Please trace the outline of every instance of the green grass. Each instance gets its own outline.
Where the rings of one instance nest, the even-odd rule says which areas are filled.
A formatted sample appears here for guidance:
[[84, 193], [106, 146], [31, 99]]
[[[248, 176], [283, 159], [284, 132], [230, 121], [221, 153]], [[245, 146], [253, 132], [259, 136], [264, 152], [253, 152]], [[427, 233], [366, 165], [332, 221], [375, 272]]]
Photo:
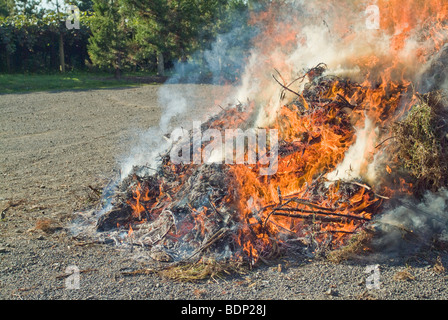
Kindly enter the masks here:
[[135, 77], [141, 77], [141, 75], [124, 75], [121, 80], [114, 79], [110, 74], [88, 73], [75, 73], [70, 72], [63, 74], [50, 74], [46, 75], [38, 74], [0, 74], [0, 94], [17, 93], [29, 92], [48, 91], [82, 90], [95, 89], [101, 89], [119, 87], [134, 87], [143, 84]]

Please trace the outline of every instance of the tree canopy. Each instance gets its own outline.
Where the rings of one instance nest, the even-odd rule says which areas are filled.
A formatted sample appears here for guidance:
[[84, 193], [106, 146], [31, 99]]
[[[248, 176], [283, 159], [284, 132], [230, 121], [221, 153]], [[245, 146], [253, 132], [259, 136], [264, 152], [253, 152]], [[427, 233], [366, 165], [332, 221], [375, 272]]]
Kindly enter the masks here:
[[[241, 57], [248, 44], [251, 26], [247, 23], [252, 5], [263, 1], [229, 0], [51, 0], [52, 8], [44, 8], [38, 5], [40, 1], [30, 0], [0, 0], [0, 72], [42, 72], [95, 69], [113, 72], [119, 77], [123, 71], [142, 71], [163, 74], [166, 68], [171, 68], [178, 64], [193, 63], [206, 73], [212, 52], [217, 53], [217, 42], [225, 42], [228, 53], [225, 57], [227, 64], [232, 64], [232, 55]], [[68, 19], [67, 5], [76, 5], [80, 11], [80, 29], [68, 29], [64, 21]]]

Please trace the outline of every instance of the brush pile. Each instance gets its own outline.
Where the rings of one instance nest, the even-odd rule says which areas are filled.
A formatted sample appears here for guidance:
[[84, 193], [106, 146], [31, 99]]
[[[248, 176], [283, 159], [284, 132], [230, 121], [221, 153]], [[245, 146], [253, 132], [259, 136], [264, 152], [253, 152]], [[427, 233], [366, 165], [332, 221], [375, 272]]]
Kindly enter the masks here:
[[[282, 89], [281, 95], [292, 94], [296, 97], [277, 111], [276, 120], [266, 129], [275, 129], [279, 132], [278, 171], [270, 176], [260, 175], [261, 162], [253, 165], [214, 163], [210, 164], [172, 163], [170, 150], [160, 156], [158, 168], [135, 167], [133, 172], [110, 190], [106, 201], [108, 205], [95, 213], [96, 219], [95, 231], [102, 241], [137, 246], [154, 260], [174, 264], [211, 259], [215, 261], [242, 261], [250, 264], [275, 258], [284, 253], [313, 253], [326, 252], [343, 247], [356, 235], [368, 233], [371, 221], [380, 214], [384, 204], [404, 195], [413, 195], [415, 190], [439, 188], [447, 185], [447, 125], [442, 100], [430, 95], [422, 96], [407, 115], [399, 121], [394, 117], [403, 99], [409, 99], [409, 85], [381, 84], [374, 88], [326, 74], [326, 65], [320, 64], [289, 84], [281, 80], [281, 75], [273, 76]], [[382, 162], [382, 177], [375, 185], [363, 179], [364, 175], [348, 173], [349, 179], [328, 180], [329, 173], [338, 176], [338, 166], [343, 162], [348, 151], [357, 142], [358, 130], [368, 118], [374, 118], [383, 142], [373, 148], [380, 152], [395, 148], [396, 152]], [[214, 129], [222, 131], [231, 128], [250, 129], [258, 109], [252, 102], [227, 107], [203, 124], [201, 130]], [[301, 82], [308, 79], [300, 93], [291, 89], [292, 84]], [[192, 152], [194, 147], [191, 139], [187, 142]], [[205, 148], [208, 144], [203, 142], [200, 148]]]

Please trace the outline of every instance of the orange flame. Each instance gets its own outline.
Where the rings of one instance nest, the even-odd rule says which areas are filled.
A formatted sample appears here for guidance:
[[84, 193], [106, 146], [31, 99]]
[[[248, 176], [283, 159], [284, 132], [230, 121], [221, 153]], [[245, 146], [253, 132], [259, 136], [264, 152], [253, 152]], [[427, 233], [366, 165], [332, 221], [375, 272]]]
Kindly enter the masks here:
[[[387, 184], [382, 183], [393, 179], [394, 165], [382, 164], [381, 169], [389, 174], [377, 179], [375, 193], [369, 186], [356, 182], [350, 190], [339, 181], [332, 182], [324, 191], [315, 187], [325, 183], [325, 174], [333, 171], [345, 160], [348, 151], [358, 142], [357, 130], [369, 119], [373, 122], [372, 131], [367, 137], [366, 146], [358, 156], [365, 158], [361, 174], [365, 176], [367, 168], [381, 151], [375, 141], [389, 136], [388, 126], [410, 109], [409, 93], [421, 66], [426, 63], [447, 43], [448, 21], [448, 4], [446, 0], [376, 0], [380, 15], [380, 29], [373, 31], [354, 31], [360, 24], [360, 13], [364, 12], [367, 1], [338, 1], [318, 0], [304, 4], [314, 15], [302, 19], [288, 13], [288, 20], [281, 11], [286, 9], [276, 2], [266, 11], [253, 15], [251, 23], [264, 25], [254, 44], [259, 58], [249, 71], [262, 88], [243, 113], [237, 108], [226, 110], [225, 116], [212, 121], [211, 127], [218, 129], [239, 128], [250, 122], [252, 113], [262, 101], [267, 118], [275, 113], [272, 121], [266, 121], [268, 127], [279, 130], [281, 142], [277, 173], [272, 176], [259, 176], [259, 166], [231, 165], [230, 170], [233, 182], [223, 203], [235, 206], [239, 214], [238, 219], [242, 225], [236, 240], [246, 256], [255, 261], [274, 245], [272, 239], [280, 233], [298, 236], [315, 234], [324, 241], [330, 240], [336, 245], [342, 244], [346, 237], [372, 218], [378, 208], [384, 200], [399, 193], [409, 193], [412, 185], [403, 179]], [[332, 67], [358, 70], [354, 79], [345, 80], [335, 77], [334, 81], [320, 85], [319, 101], [313, 101], [306, 96], [304, 88], [312, 81], [296, 81], [293, 56], [310, 49], [313, 45], [305, 22], [315, 22], [313, 18], [320, 20], [323, 13], [331, 20], [325, 22], [329, 30], [325, 38], [335, 50], [354, 46], [358, 49], [345, 56], [336, 51]], [[298, 87], [295, 99], [289, 97], [274, 109], [272, 99], [272, 76], [266, 76], [273, 68]], [[134, 218], [140, 220], [146, 209], [142, 202], [149, 202], [148, 189], [143, 192], [139, 182], [130, 203]], [[207, 218], [207, 207], [198, 211], [193, 208], [193, 223], [183, 226], [182, 235], [195, 227], [204, 235]], [[178, 191], [186, 180], [185, 171], [179, 172], [174, 164], [166, 164], [174, 173], [179, 173], [179, 184], [172, 192]], [[169, 196], [160, 185], [160, 198]], [[356, 46], [357, 40], [364, 46]]]

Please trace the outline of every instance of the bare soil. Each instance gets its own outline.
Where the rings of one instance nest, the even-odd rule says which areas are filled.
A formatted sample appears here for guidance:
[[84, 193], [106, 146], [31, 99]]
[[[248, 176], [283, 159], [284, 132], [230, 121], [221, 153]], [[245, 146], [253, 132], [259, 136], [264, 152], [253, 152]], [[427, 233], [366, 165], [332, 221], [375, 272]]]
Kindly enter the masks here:
[[[94, 191], [103, 189], [119, 168], [121, 159], [132, 147], [141, 132], [158, 124], [162, 112], [157, 95], [161, 85], [147, 85], [136, 88], [34, 93], [0, 95], [0, 211], [2, 215], [0, 222], [0, 299], [160, 299], [164, 300], [183, 299], [265, 300], [339, 299], [448, 299], [448, 278], [443, 266], [448, 266], [447, 253], [438, 249], [410, 256], [348, 261], [336, 264], [324, 259], [314, 259], [307, 257], [282, 258], [267, 265], [261, 265], [243, 274], [233, 274], [192, 283], [177, 282], [154, 274], [129, 275], [134, 271], [146, 267], [140, 262], [136, 262], [131, 252], [118, 250], [112, 246], [96, 244], [86, 245], [73, 240], [67, 227], [74, 213], [92, 206], [98, 200]], [[186, 116], [174, 118], [176, 124], [195, 120], [216, 109], [215, 103], [224, 93], [223, 88], [209, 85], [187, 85], [194, 104]], [[379, 288], [368, 289], [366, 266], [379, 263]], [[76, 266], [80, 272], [80, 289], [70, 289], [66, 284], [68, 266]]]

